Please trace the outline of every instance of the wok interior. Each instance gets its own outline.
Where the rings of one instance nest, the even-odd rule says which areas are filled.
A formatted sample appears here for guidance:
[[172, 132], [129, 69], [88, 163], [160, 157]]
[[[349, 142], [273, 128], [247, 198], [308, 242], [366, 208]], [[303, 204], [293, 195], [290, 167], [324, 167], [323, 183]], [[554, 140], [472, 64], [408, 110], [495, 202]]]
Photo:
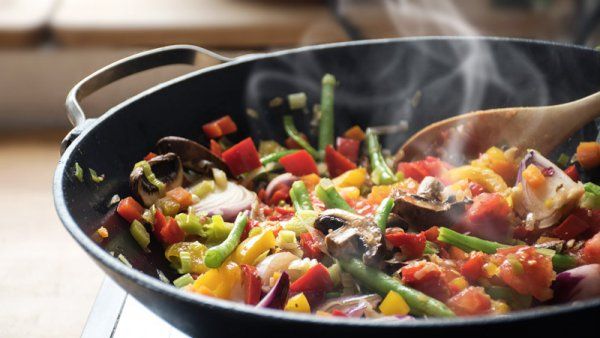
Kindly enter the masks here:
[[[145, 254], [131, 237], [124, 221], [113, 213], [108, 205], [114, 193], [124, 197], [129, 194], [128, 177], [134, 163], [152, 149], [157, 140], [166, 135], [182, 136], [206, 143], [201, 130], [202, 124], [228, 113], [238, 124], [237, 138], [251, 136], [256, 139], [284, 139], [280, 112], [269, 108], [269, 101], [275, 97], [301, 91], [307, 92], [310, 108], [319, 97], [320, 79], [325, 71], [334, 74], [339, 80], [335, 103], [336, 133], [340, 132], [355, 124], [366, 126], [394, 124], [406, 119], [409, 127], [406, 132], [390, 134], [383, 138], [384, 146], [395, 151], [407, 137], [427, 124], [470, 110], [503, 107], [561, 103], [588, 95], [600, 89], [600, 58], [594, 51], [547, 44], [496, 40], [427, 39], [410, 41], [378, 42], [303, 51], [240, 63], [181, 80], [123, 105], [104, 119], [79, 142], [66, 163], [63, 190], [68, 211], [83, 231], [90, 236], [103, 224], [111, 235], [102, 244], [106, 251], [124, 255], [135, 268], [155, 277], [158, 269], [173, 277], [160, 248], [151, 246], [151, 254]], [[466, 56], [461, 50], [469, 50], [472, 43], [485, 44], [494, 61], [494, 74], [502, 76], [501, 80], [481, 74], [460, 70]], [[79, 183], [70, 172], [76, 162], [107, 176], [102, 185], [87, 181]], [[588, 125], [555, 153], [572, 152], [580, 139], [594, 139], [599, 132], [596, 126]], [[299, 129], [308, 130], [311, 115], [307, 114]], [[249, 107], [260, 113], [255, 120], [245, 112]], [[478, 98], [473, 98], [473, 88], [478, 89]]]

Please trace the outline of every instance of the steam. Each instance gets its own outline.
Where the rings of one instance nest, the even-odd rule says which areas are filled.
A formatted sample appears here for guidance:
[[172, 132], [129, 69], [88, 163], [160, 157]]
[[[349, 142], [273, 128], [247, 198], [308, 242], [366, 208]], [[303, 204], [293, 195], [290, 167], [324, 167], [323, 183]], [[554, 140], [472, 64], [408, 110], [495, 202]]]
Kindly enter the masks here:
[[[526, 103], [530, 105], [546, 105], [549, 100], [548, 90], [543, 75], [532, 61], [518, 49], [503, 44], [501, 53], [492, 45], [481, 39], [440, 40], [435, 43], [414, 43], [408, 48], [391, 48], [383, 53], [377, 48], [364, 48], [359, 55], [351, 52], [347, 55], [339, 54], [339, 64], [328, 60], [328, 68], [324, 67], [317, 53], [300, 54], [287, 58], [284, 64], [255, 69], [247, 85], [246, 102], [254, 108], [264, 105], [265, 93], [280, 95], [272, 86], [282, 90], [305, 91], [317, 104], [320, 90], [320, 79], [324, 73], [331, 72], [339, 78], [340, 84], [336, 91], [336, 109], [352, 120], [358, 113], [368, 114], [371, 125], [396, 124], [403, 120], [409, 121], [409, 131], [401, 134], [390, 135], [384, 140], [390, 149], [395, 149], [412, 133], [428, 124], [453, 115], [478, 110], [506, 106], [506, 102]], [[456, 1], [442, 0], [385, 0], [363, 2], [359, 6], [379, 6], [374, 12], [380, 10], [393, 29], [395, 35], [401, 37], [429, 35], [466, 36], [480, 36], [479, 32], [462, 14], [455, 5]], [[465, 145], [462, 137], [449, 140], [446, 149], [451, 156], [461, 153]], [[351, 11], [361, 1], [341, 0], [340, 11], [352, 17]], [[535, 97], [525, 97], [515, 84], [535, 89]], [[263, 121], [263, 127], [270, 129], [267, 122]], [[499, 61], [503, 61], [504, 67], [499, 67]], [[532, 125], [530, 129], [535, 130], [538, 126]], [[430, 69], [437, 69], [433, 75]], [[510, 62], [510, 68], [505, 67]]]

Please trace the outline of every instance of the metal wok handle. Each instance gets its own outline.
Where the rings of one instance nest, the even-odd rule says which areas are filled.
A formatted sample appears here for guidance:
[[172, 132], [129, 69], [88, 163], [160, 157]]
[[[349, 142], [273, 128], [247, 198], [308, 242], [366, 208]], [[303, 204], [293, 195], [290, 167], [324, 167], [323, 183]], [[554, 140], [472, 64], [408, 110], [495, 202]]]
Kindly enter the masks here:
[[232, 59], [225, 57], [206, 49], [191, 45], [173, 45], [143, 52], [127, 57], [106, 66], [93, 73], [82, 80], [73, 87], [68, 94], [66, 100], [66, 104], [67, 116], [70, 122], [75, 128], [66, 136], [61, 145], [61, 154], [83, 130], [85, 126], [90, 120], [86, 118], [85, 114], [80, 105], [80, 101], [102, 88], [118, 80], [143, 71], [167, 65], [180, 64], [184, 64], [195, 65], [202, 57], [215, 60], [219, 63], [232, 61]]

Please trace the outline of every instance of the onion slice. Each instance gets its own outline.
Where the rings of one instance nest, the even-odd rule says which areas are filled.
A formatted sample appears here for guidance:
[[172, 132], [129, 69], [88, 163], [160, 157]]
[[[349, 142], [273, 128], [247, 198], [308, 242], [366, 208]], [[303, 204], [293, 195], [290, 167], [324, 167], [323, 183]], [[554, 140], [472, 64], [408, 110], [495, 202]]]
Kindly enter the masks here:
[[265, 308], [282, 309], [285, 305], [287, 300], [290, 282], [289, 281], [289, 277], [287, 273], [283, 272], [273, 287], [265, 296], [256, 306], [257, 307]]
[[282, 272], [286, 271], [291, 263], [296, 260], [299, 260], [300, 258], [291, 253], [286, 251], [282, 251], [268, 256], [263, 260], [256, 266], [258, 274], [262, 281], [264, 285], [269, 285], [269, 280], [275, 272]]
[[233, 221], [239, 213], [239, 212], [251, 209], [252, 205], [257, 199], [256, 194], [240, 185], [232, 182], [228, 182], [227, 187], [221, 190], [217, 190], [209, 194], [193, 206], [194, 212], [199, 213], [205, 212], [209, 215], [222, 215], [225, 221]]
[[554, 296], [554, 300], [560, 303], [588, 299], [596, 297], [600, 297], [600, 264], [588, 264], [565, 271], [558, 274], [552, 286], [555, 293]]

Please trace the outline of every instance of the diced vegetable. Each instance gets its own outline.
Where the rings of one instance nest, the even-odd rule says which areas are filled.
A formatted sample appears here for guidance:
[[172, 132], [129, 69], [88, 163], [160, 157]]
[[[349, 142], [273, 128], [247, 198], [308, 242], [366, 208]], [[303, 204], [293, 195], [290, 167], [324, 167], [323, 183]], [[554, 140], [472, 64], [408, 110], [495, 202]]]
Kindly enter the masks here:
[[[288, 115], [283, 117], [284, 128], [289, 137], [295, 141], [299, 145], [304, 149], [309, 152], [310, 155], [314, 158], [320, 158], [319, 154], [298, 131], [295, 126], [292, 116]], [[293, 148], [295, 147], [288, 146], [288, 148]]]
[[284, 271], [279, 277], [274, 285], [271, 289], [256, 306], [265, 308], [282, 309], [285, 305], [287, 300], [289, 288], [289, 278], [288, 273]]
[[284, 308], [285, 311], [305, 313], [310, 313], [311, 311], [309, 302], [304, 293], [300, 293], [288, 299], [287, 303]]
[[262, 253], [275, 247], [275, 236], [273, 231], [269, 230], [261, 233], [261, 234], [248, 238], [238, 245], [233, 254], [232, 260], [240, 264], [247, 264], [252, 265]]
[[596, 142], [582, 142], [578, 145], [576, 153], [577, 155], [577, 160], [584, 169], [591, 169], [596, 167], [600, 165], [600, 143]]
[[212, 168], [212, 173], [216, 186], [221, 189], [226, 189], [228, 184], [228, 181], [227, 176], [225, 172], [217, 168]]
[[292, 185], [290, 192], [290, 196], [293, 204], [296, 211], [305, 210], [314, 210], [311, 202], [309, 193], [303, 181], [295, 181]]
[[539, 188], [544, 184], [545, 180], [545, 178], [541, 171], [536, 165], [531, 164], [523, 171], [522, 176], [523, 178], [527, 183], [529, 185], [534, 189], [538, 189]]
[[142, 220], [142, 213], [144, 212], [144, 208], [136, 201], [132, 197], [128, 197], [121, 200], [117, 207], [117, 213], [122, 217], [128, 222], [130, 223], [136, 220]]
[[327, 179], [322, 179], [319, 184], [316, 188], [316, 194], [319, 199], [324, 203], [327, 208], [336, 208], [351, 212], [355, 212], [348, 204], [340, 195], [337, 191], [331, 180]]
[[334, 91], [336, 83], [336, 80], [334, 76], [330, 74], [325, 74], [322, 80], [321, 103], [320, 109], [321, 111], [321, 117], [319, 123], [319, 151], [324, 152], [327, 145], [333, 145], [334, 141]]
[[83, 170], [77, 161], [74, 166], [74, 176], [81, 182], [83, 182]]
[[223, 150], [221, 145], [213, 139], [211, 139], [210, 142], [210, 151], [215, 155], [218, 157], [221, 157]]
[[370, 130], [367, 130], [366, 137], [367, 147], [369, 155], [370, 160], [371, 172], [371, 178], [375, 184], [391, 184], [397, 181], [397, 178], [387, 165], [383, 156], [381, 152], [381, 148], [376, 134]]
[[185, 209], [193, 203], [192, 198], [192, 194], [190, 193], [185, 189], [181, 187], [177, 187], [167, 192], [166, 195], [172, 199], [179, 204], [180, 208]]
[[362, 129], [357, 124], [349, 129], [344, 133], [344, 137], [347, 138], [356, 140], [360, 142], [361, 141], [365, 140], [366, 136]]
[[252, 139], [248, 137], [237, 144], [228, 149], [222, 153], [222, 158], [223, 160], [231, 171], [233, 175], [238, 175], [255, 169], [261, 167], [261, 164], [259, 156]]
[[90, 176], [93, 182], [98, 183], [100, 183], [104, 181], [105, 176], [103, 175], [97, 175], [97, 173], [94, 169], [90, 168], [89, 167]]
[[401, 295], [394, 291], [390, 290], [379, 306], [381, 313], [388, 316], [397, 315], [403, 316], [408, 314], [410, 310], [409, 306]]
[[312, 174], [318, 174], [317, 166], [313, 158], [306, 150], [301, 150], [294, 153], [286, 155], [279, 159], [279, 163], [283, 166], [286, 171], [294, 175], [298, 176], [302, 176]]
[[337, 187], [356, 187], [358, 188], [362, 186], [366, 180], [367, 176], [367, 172], [365, 168], [355, 168], [357, 169], [350, 170], [337, 177], [332, 180], [333, 184]]
[[416, 233], [409, 233], [405, 232], [400, 229], [396, 228], [390, 228], [385, 234], [385, 238], [392, 246], [400, 248], [401, 252], [405, 256], [409, 259], [414, 259], [422, 256], [426, 246], [426, 237], [424, 233], [414, 234]]
[[508, 187], [503, 178], [490, 169], [471, 166], [461, 166], [463, 167], [452, 168], [442, 176], [451, 182], [456, 182], [465, 179], [478, 183], [485, 188], [487, 192], [504, 192]]
[[586, 222], [574, 214], [571, 214], [558, 226], [552, 230], [552, 234], [558, 238], [565, 240], [567, 240], [575, 238], [579, 235], [587, 230], [589, 226]]
[[557, 164], [558, 165], [562, 167], [567, 167], [568, 163], [569, 163], [570, 159], [569, 155], [565, 154], [566, 153], [561, 153], [561, 154], [557, 160], [556, 162]]
[[[223, 264], [219, 269], [210, 269], [197, 278], [193, 285], [193, 289], [197, 292], [223, 299], [229, 299], [232, 291], [236, 285], [241, 284], [241, 270], [238, 264], [230, 261]], [[204, 289], [209, 291], [209, 293], [202, 292]]]
[[589, 183], [584, 184], [584, 191], [585, 191], [580, 204], [582, 208], [590, 209], [592, 210], [596, 210], [600, 209], [600, 186], [597, 185], [591, 182], [587, 182]]
[[216, 139], [229, 134], [233, 133], [237, 131], [237, 127], [235, 123], [228, 114], [225, 116], [220, 118], [216, 120], [203, 125], [202, 129], [206, 135], [210, 139]]
[[290, 291], [295, 292], [327, 292], [333, 289], [333, 283], [330, 276], [329, 272], [325, 266], [319, 263], [311, 268], [302, 276], [293, 283], [292, 283], [290, 287]]
[[143, 250], [148, 250], [148, 246], [150, 242], [150, 236], [148, 232], [145, 228], [143, 224], [137, 220], [134, 220], [131, 224], [130, 228], [130, 232], [133, 237]]
[[579, 174], [576, 166], [575, 165], [571, 165], [564, 170], [565, 174], [567, 174], [573, 181], [577, 182], [579, 179]]
[[225, 260], [235, 249], [238, 245], [242, 234], [247, 224], [247, 213], [239, 213], [235, 221], [233, 229], [225, 240], [217, 246], [214, 246], [207, 250], [204, 260], [206, 265], [210, 268], [217, 268], [221, 266]]
[[320, 259], [323, 255], [316, 242], [312, 235], [308, 232], [300, 233], [300, 244], [302, 248], [305, 257], [312, 259]]
[[244, 299], [246, 304], [252, 305], [256, 305], [260, 301], [261, 293], [261, 279], [258, 274], [256, 267], [245, 264], [241, 264], [242, 276], [242, 285], [244, 289], [245, 295]]
[[202, 199], [203, 198], [210, 193], [214, 191], [215, 187], [215, 182], [212, 180], [204, 180], [190, 188], [190, 190], [192, 193]]
[[336, 147], [338, 152], [347, 158], [354, 163], [357, 163], [358, 161], [360, 146], [360, 141], [355, 140], [350, 138], [338, 137], [336, 140]]
[[307, 102], [307, 98], [306, 93], [302, 92], [298, 92], [298, 93], [289, 94], [288, 97], [289, 108], [292, 110], [300, 109], [304, 109], [306, 106]]
[[331, 177], [336, 177], [348, 171], [356, 168], [355, 164], [343, 155], [334, 149], [331, 145], [327, 145], [325, 149], [325, 161], [327, 165], [328, 171]]

